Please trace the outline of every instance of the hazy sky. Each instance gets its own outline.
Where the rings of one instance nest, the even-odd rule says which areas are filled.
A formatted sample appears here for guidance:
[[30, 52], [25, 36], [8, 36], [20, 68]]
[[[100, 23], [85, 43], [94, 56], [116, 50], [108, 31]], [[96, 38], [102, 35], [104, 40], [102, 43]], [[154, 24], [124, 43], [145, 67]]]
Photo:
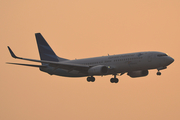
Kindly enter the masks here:
[[[2, 0], [0, 2], [0, 51], [1, 55], [0, 66], [0, 120], [61, 120], [117, 120], [176, 120], [180, 119], [180, 78], [179, 74], [180, 60], [180, 0], [81, 0]], [[10, 46], [18, 56], [29, 58], [39, 59], [38, 51], [34, 34], [40, 31], [58, 56], [70, 59], [91, 57], [142, 51], [159, 51], [167, 53], [176, 60], [166, 70], [162, 70], [162, 76], [156, 76], [157, 70], [150, 70], [148, 77], [136, 78], [130, 78], [128, 75], [118, 76], [120, 82], [117, 84], [110, 84], [111, 75], [103, 77], [96, 77], [95, 83], [87, 83], [86, 77], [80, 78], [69, 78], [57, 76], [51, 76], [45, 73], [41, 72], [36, 68], [8, 65], [4, 62], [8, 62], [31, 63], [24, 61], [12, 59], [6, 46]]]

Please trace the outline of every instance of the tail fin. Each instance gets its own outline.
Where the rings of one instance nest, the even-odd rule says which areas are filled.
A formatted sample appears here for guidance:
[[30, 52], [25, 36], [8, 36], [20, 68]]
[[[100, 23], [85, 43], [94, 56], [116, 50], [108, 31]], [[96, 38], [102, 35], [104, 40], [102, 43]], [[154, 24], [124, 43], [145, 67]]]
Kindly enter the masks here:
[[42, 33], [36, 33], [35, 35], [38, 47], [41, 60], [53, 61], [58, 62], [63, 60], [67, 60], [68, 59], [60, 58], [54, 53], [54, 52], [46, 41], [41, 34]]

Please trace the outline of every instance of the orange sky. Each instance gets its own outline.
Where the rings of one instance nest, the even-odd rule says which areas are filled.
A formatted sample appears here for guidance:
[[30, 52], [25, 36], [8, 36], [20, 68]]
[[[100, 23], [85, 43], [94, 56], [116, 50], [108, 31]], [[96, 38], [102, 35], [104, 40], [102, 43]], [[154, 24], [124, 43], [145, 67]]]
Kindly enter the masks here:
[[[2, 0], [0, 3], [0, 13], [1, 17], [0, 22], [0, 51], [1, 55], [0, 66], [0, 120], [55, 120], [59, 119], [70, 120], [111, 120], [176, 120], [180, 119], [180, 80], [179, 73], [180, 59], [179, 55], [180, 47], [180, 0], [126, 0], [122, 1], [118, 0], [75, 0], [56, 1], [50, 0], [31, 0], [27, 1], [19, 0]], [[147, 77], [137, 78], [130, 78], [128, 75], [118, 76], [120, 82], [117, 84], [110, 84], [111, 75], [103, 77], [96, 77], [95, 83], [88, 83], [85, 77], [81, 78], [69, 78], [57, 76], [51, 76], [42, 72], [35, 68], [8, 65], [4, 62], [10, 62], [31, 63], [26, 61], [16, 60], [11, 57], [6, 46], [10, 46], [18, 56], [29, 58], [39, 59], [38, 52], [34, 33], [41, 32], [50, 45], [59, 56], [70, 59], [91, 57], [124, 53], [143, 51], [160, 51], [166, 53], [175, 59], [175, 62], [169, 66], [167, 70], [162, 70], [162, 76], [156, 76], [157, 70], [151, 70]]]

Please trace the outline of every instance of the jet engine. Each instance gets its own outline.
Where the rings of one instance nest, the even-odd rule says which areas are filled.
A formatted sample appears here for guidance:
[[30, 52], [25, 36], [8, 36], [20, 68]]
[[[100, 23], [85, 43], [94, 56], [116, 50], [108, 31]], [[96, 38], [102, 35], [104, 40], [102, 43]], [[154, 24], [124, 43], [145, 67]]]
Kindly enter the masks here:
[[147, 76], [149, 72], [147, 71], [149, 70], [138, 70], [140, 71], [136, 71], [128, 72], [127, 76], [128, 75], [133, 78], [138, 77], [140, 77]]
[[96, 65], [98, 66], [91, 67], [88, 71], [88, 75], [103, 75], [107, 73], [108, 71], [108, 67], [107, 67], [103, 65]]

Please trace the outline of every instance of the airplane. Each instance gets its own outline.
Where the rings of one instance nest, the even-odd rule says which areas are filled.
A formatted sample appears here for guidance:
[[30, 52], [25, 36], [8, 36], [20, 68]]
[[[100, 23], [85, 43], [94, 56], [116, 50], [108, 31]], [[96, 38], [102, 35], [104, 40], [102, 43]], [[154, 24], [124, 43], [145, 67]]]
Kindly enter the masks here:
[[149, 74], [149, 70], [153, 69], [157, 69], [157, 75], [161, 75], [160, 69], [161, 70], [166, 69], [168, 65], [170, 65], [175, 60], [173, 58], [162, 52], [151, 51], [145, 52], [139, 52], [123, 54], [114, 55], [110, 55], [98, 57], [71, 60], [60, 57], [58, 57], [49, 45], [41, 34], [42, 33], [35, 33], [35, 35], [39, 52], [40, 58], [42, 60], [39, 60], [24, 58], [16, 56], [9, 46], [8, 47], [10, 53], [13, 58], [29, 61], [42, 63], [40, 64], [42, 65], [25, 64], [19, 63], [13, 63], [7, 62], [7, 64], [21, 65], [24, 66], [36, 67], [40, 69], [40, 71], [46, 72], [47, 73], [51, 75], [55, 75], [67, 77], [86, 77], [87, 75], [87, 80], [88, 82], [92, 82], [96, 81], [94, 76], [104, 76], [112, 74], [114, 77], [110, 79], [111, 84], [112, 83], [118, 83], [119, 79], [115, 76], [125, 74], [125, 73], [132, 78], [141, 77], [147, 76]]

